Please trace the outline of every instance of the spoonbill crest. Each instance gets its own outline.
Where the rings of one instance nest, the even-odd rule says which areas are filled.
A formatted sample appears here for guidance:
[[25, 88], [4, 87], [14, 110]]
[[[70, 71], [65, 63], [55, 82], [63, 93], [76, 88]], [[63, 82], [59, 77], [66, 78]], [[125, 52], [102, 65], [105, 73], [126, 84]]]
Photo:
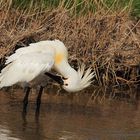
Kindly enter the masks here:
[[[35, 43], [31, 43], [29, 46], [17, 49], [15, 53], [8, 57], [5, 64], [6, 66], [7, 67], [3, 68], [0, 74], [0, 88], [5, 87], [11, 86], [18, 83], [22, 83], [26, 89], [26, 93], [23, 102], [24, 100], [24, 107], [25, 109], [28, 103], [28, 97], [30, 90], [30, 83], [39, 77], [45, 77], [45, 74], [52, 78], [56, 81], [61, 84], [64, 89], [69, 92], [76, 92], [81, 90], [89, 86], [91, 83], [94, 76], [94, 72], [92, 72], [91, 68], [86, 69], [85, 71], [85, 66], [84, 64], [80, 65], [78, 71], [77, 71], [69, 65], [68, 60], [68, 53], [67, 49], [63, 43], [64, 42], [62, 42], [58, 40], [45, 40], [47, 41], [42, 41]], [[63, 78], [58, 78], [60, 77], [47, 73], [53, 69], [57, 72], [61, 74]], [[43, 88], [42, 84], [40, 89], [39, 94], [37, 98], [37, 106], [40, 106], [40, 100]]]

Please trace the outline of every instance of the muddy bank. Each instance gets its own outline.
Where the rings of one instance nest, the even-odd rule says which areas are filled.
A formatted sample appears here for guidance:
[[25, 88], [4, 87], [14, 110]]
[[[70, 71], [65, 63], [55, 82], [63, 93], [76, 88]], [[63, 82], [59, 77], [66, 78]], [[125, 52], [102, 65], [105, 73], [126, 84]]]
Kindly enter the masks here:
[[[91, 87], [77, 93], [69, 93], [65, 91], [58, 86], [47, 86], [49, 87], [45, 88], [43, 92], [41, 102], [42, 100], [42, 104], [46, 103], [54, 106], [61, 105], [67, 106], [68, 107], [77, 108], [81, 109], [79, 108], [93, 109], [94, 105], [97, 104], [104, 104], [114, 102], [116, 101], [121, 103], [122, 102], [128, 103], [135, 104], [139, 101], [140, 97], [140, 93], [139, 90], [133, 89], [124, 90], [113, 88], [108, 89], [103, 87]], [[5, 88], [0, 91], [0, 102], [3, 103], [14, 102], [12, 103], [16, 102], [22, 105], [23, 97], [24, 99], [25, 94], [22, 88], [16, 87], [7, 89]], [[38, 92], [36, 89], [32, 89], [29, 96], [29, 104], [35, 104], [38, 93]]]

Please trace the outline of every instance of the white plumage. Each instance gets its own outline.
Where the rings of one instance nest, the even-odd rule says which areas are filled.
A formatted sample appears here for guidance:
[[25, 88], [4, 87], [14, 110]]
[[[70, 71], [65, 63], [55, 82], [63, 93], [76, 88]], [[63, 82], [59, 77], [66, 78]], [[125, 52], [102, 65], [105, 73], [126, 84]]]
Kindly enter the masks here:
[[30, 44], [28, 47], [26, 47], [18, 49], [15, 53], [8, 57], [5, 64], [8, 65], [1, 71], [0, 78], [0, 88], [13, 85], [20, 82], [21, 83], [28, 83], [32, 81], [36, 78], [43, 75], [45, 72], [49, 72], [52, 68], [62, 75], [64, 77], [65, 77], [63, 88], [69, 92], [73, 92], [81, 90], [87, 87], [91, 84], [91, 80], [94, 76], [94, 73], [90, 71], [92, 70], [90, 68], [85, 71], [85, 65], [83, 64], [80, 66], [78, 71], [75, 70], [69, 65], [68, 60], [68, 54], [67, 49], [63, 43], [61, 41], [57, 40], [53, 40], [53, 41], [48, 40], [46, 41], [42, 41], [35, 43]]

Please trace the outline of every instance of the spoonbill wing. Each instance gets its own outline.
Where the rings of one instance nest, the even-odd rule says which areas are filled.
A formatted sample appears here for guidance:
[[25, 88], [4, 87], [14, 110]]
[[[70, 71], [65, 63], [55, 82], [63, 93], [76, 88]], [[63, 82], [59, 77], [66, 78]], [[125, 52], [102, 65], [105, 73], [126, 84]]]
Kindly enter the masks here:
[[10, 64], [10, 61], [7, 66], [1, 71], [0, 78], [0, 88], [4, 87], [5, 86], [10, 86], [19, 82], [27, 82], [31, 81], [39, 75], [48, 71], [53, 67], [54, 61], [54, 57], [53, 53], [45, 52], [44, 53], [40, 52], [30, 52], [32, 53], [27, 53], [17, 56], [19, 57], [14, 57], [14, 59], [8, 58], [12, 60]]
[[8, 57], [7, 58], [6, 63], [4, 64], [8, 64], [17, 59], [22, 55], [26, 54], [37, 53], [44, 53], [46, 52], [48, 54], [54, 55], [54, 50], [52, 46], [53, 46], [52, 42], [48, 41], [42, 41], [35, 43], [31, 43], [29, 46], [17, 49], [15, 53]]

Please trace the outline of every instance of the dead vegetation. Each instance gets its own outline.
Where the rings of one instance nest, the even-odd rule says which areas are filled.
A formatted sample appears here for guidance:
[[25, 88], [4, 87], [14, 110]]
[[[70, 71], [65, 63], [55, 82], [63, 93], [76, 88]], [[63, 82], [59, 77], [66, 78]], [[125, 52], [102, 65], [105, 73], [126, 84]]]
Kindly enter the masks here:
[[81, 61], [87, 64], [88, 67], [92, 66], [96, 73], [96, 79], [94, 84], [105, 86], [105, 87], [117, 85], [125, 85], [129, 86], [134, 85], [134, 86], [139, 84], [140, 76], [140, 20], [135, 21], [130, 18], [129, 10], [124, 10], [126, 9], [112, 11], [110, 8], [102, 8], [100, 3], [96, 3], [98, 7], [96, 12], [92, 12], [90, 11], [85, 14], [73, 14], [75, 11], [74, 7], [68, 10], [60, 4], [57, 8], [52, 8], [48, 9], [42, 8], [36, 6], [32, 6], [26, 9], [17, 8], [13, 8], [12, 2], [7, 1], [1, 1], [0, 6], [0, 52], [1, 68], [2, 68], [5, 60], [5, 56], [12, 54], [17, 48], [26, 46], [30, 43], [48, 39], [59, 39], [63, 41], [69, 50], [69, 57], [70, 63], [76, 66], [77, 65], [77, 61]]

